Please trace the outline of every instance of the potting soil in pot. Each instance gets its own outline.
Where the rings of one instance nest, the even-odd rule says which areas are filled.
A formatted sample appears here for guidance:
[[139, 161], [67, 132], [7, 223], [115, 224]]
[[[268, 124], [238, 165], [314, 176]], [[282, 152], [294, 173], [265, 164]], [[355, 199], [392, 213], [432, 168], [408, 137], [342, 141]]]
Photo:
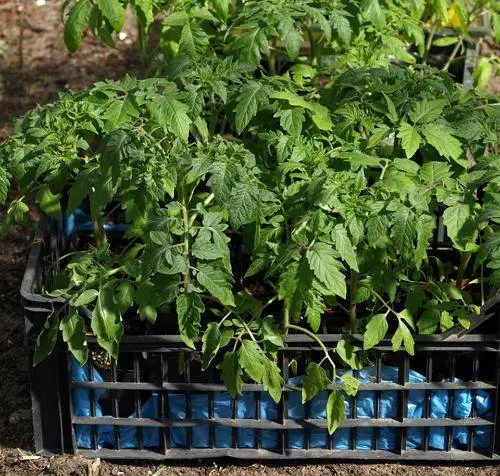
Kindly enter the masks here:
[[[430, 392], [430, 418], [444, 418], [463, 419], [471, 416], [474, 394], [469, 390], [462, 389], [453, 391], [453, 401], [450, 406], [448, 390], [434, 390]], [[170, 393], [168, 397], [168, 419], [179, 420], [186, 419], [187, 397], [190, 401], [192, 419], [204, 420], [209, 418], [209, 394], [197, 393], [189, 395]], [[340, 428], [333, 435], [332, 447], [337, 450], [350, 450], [351, 430], [356, 432], [356, 450], [373, 450], [374, 429], [367, 427], [355, 428]], [[379, 418], [398, 419], [398, 391], [379, 391]], [[374, 418], [377, 399], [375, 391], [359, 391], [356, 400], [356, 414], [359, 419]], [[236, 417], [243, 420], [256, 418], [256, 398], [254, 392], [246, 392], [236, 400]], [[409, 390], [407, 400], [407, 419], [424, 418], [425, 390]], [[74, 416], [91, 416], [90, 390], [86, 389], [73, 389]], [[232, 400], [229, 392], [214, 392], [214, 418], [232, 418]], [[261, 392], [259, 408], [259, 419], [278, 421], [278, 406], [267, 393]], [[286, 419], [304, 419], [306, 415], [300, 392], [289, 392]], [[397, 449], [399, 432], [396, 428], [382, 427], [379, 433], [379, 449], [393, 451]], [[478, 417], [491, 418], [492, 406], [491, 396], [486, 391], [478, 390], [475, 396], [476, 413]], [[191, 447], [196, 448], [210, 448], [209, 425], [199, 425], [192, 428]], [[150, 397], [141, 407], [141, 418], [160, 419], [160, 401], [158, 393], [152, 392]], [[113, 425], [97, 425], [97, 448], [114, 448], [115, 442]], [[310, 403], [309, 419], [326, 419], [327, 392], [321, 392]], [[120, 426], [119, 431], [121, 448], [138, 448], [137, 426]], [[91, 425], [75, 425], [76, 444], [78, 448], [89, 449], [93, 447]], [[446, 443], [446, 427], [430, 427], [429, 432], [429, 448], [444, 451]], [[232, 447], [232, 428], [216, 424], [215, 429], [215, 448], [228, 448]], [[160, 448], [160, 429], [156, 427], [142, 427], [142, 439], [144, 448]], [[241, 448], [256, 448], [256, 429], [237, 428], [237, 445]], [[169, 431], [171, 448], [188, 448], [187, 428], [171, 427]], [[424, 427], [407, 429], [406, 449], [423, 449]], [[302, 429], [288, 430], [287, 449], [303, 449], [306, 445], [306, 430]], [[474, 449], [488, 448], [491, 438], [491, 428], [486, 426], [474, 428]], [[260, 447], [271, 450], [278, 448], [278, 430], [260, 430]], [[327, 429], [311, 429], [310, 438], [310, 448], [328, 448], [328, 436]], [[453, 427], [453, 448], [460, 448], [467, 444], [470, 429], [466, 427]], [[72, 381], [89, 381], [88, 366], [81, 366], [72, 359]], [[397, 367], [381, 366], [381, 379], [383, 383], [395, 383], [399, 381]], [[366, 367], [357, 374], [361, 383], [376, 383], [376, 367]], [[104, 417], [100, 401], [106, 391], [97, 388], [94, 392], [95, 417]], [[424, 376], [410, 369], [409, 383], [422, 383], [426, 381]], [[354, 398], [345, 398], [346, 417], [350, 416]], [[296, 377], [289, 380], [289, 384], [300, 385], [303, 377]], [[102, 378], [94, 368], [93, 373], [94, 381], [103, 382]], [[137, 418], [134, 412], [129, 418]]]

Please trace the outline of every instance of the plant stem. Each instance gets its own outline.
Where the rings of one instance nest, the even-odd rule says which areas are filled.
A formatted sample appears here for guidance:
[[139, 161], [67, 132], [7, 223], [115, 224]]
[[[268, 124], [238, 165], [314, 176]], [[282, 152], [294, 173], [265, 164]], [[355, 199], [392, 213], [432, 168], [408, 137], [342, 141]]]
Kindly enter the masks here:
[[273, 75], [276, 74], [276, 53], [275, 55], [276, 47], [276, 42], [275, 38], [272, 42], [268, 59], [269, 72]]
[[285, 334], [287, 334], [288, 330], [289, 327], [290, 329], [289, 318], [289, 309], [288, 309], [285, 304], [283, 312], [283, 316], [282, 327]]
[[462, 288], [462, 284], [465, 273], [468, 265], [471, 258], [471, 252], [463, 252], [465, 253], [461, 253], [461, 260], [457, 275], [457, 286], [460, 290]]
[[[396, 158], [398, 154], [399, 150], [399, 140], [394, 131], [394, 140], [393, 145], [392, 158]], [[384, 171], [385, 173], [385, 170]]]
[[96, 219], [92, 220], [93, 230], [96, 242], [96, 244], [97, 248], [101, 249], [105, 247], [107, 243], [107, 237], [105, 232], [103, 223], [101, 218]]
[[243, 325], [246, 331], [254, 342], [257, 342], [253, 334], [249, 328], [244, 320], [245, 319], [240, 318], [239, 320]]
[[391, 308], [385, 301], [376, 291], [372, 290], [371, 289], [372, 294], [374, 294], [386, 308], [387, 308], [389, 312], [393, 313], [399, 320], [399, 316], [398, 313]]
[[433, 24], [433, 25], [426, 43], [424, 52], [423, 57], [424, 62], [426, 62], [435, 34], [437, 26], [437, 22]]
[[184, 285], [186, 292], [190, 291], [191, 284], [190, 277], [190, 261], [189, 257], [190, 249], [189, 245], [190, 237], [189, 233], [190, 229], [190, 219], [189, 219], [187, 206], [183, 184], [182, 184], [181, 188], [182, 192], [182, 212], [184, 231], [183, 241], [185, 258], [186, 262], [186, 266], [184, 274]]
[[445, 65], [444, 65], [442, 69], [443, 71], [447, 71], [458, 53], [459, 50], [462, 45], [463, 41], [463, 40], [462, 36], [455, 46]]
[[305, 328], [292, 324], [288, 324], [287, 328], [296, 330], [305, 334], [318, 343], [318, 344], [324, 352], [326, 358], [332, 366], [335, 372], [336, 365], [331, 358], [328, 350], [321, 340], [312, 332]]
[[137, 40], [141, 58], [142, 64], [145, 69], [147, 69], [149, 60], [148, 57], [147, 53], [146, 38], [147, 35], [143, 26], [138, 21], [137, 27], [138, 31], [138, 35]]
[[[351, 303], [349, 309], [349, 318], [351, 334], [356, 332], [356, 325], [357, 313], [356, 304]], [[352, 301], [357, 289], [358, 281], [358, 274], [355, 270], [351, 270], [350, 285], [350, 300]]]
[[310, 60], [312, 65], [315, 66], [317, 62], [316, 61], [316, 55], [314, 41], [313, 33], [311, 28], [308, 28], [307, 33], [308, 31], [308, 37], [310, 48]]

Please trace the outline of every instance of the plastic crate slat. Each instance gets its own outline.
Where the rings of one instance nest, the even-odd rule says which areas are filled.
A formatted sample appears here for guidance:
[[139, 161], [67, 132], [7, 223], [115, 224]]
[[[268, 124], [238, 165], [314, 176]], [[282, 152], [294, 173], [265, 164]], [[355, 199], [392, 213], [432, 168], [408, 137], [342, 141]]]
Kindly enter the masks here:
[[[138, 383], [128, 382], [100, 382], [74, 381], [70, 383], [72, 388], [83, 388], [127, 390], [176, 391], [207, 392], [211, 391], [216, 392], [227, 392], [227, 387], [223, 384], [199, 383], [165, 383], [161, 385], [150, 384], [145, 382]], [[404, 384], [388, 383], [373, 383], [367, 384], [361, 383], [359, 387], [359, 391], [394, 391], [417, 390], [465, 390], [476, 389], [493, 390], [497, 387], [489, 383], [483, 382], [437, 382], [429, 383], [423, 382], [421, 383], [408, 383]], [[252, 392], [265, 391], [263, 385], [257, 384], [243, 384], [242, 390]], [[283, 392], [300, 391], [302, 387], [295, 385], [285, 385]], [[328, 385], [328, 389], [342, 389], [342, 384]]]
[[[228, 418], [198, 419], [167, 419], [162, 421], [158, 419], [140, 418], [89, 417], [74, 417], [73, 419], [73, 424], [92, 425], [112, 425], [146, 427], [194, 427], [200, 425], [216, 424], [236, 428], [256, 428], [273, 430], [286, 429], [300, 429], [306, 426], [317, 428], [327, 428], [327, 419], [284, 419], [284, 423], [268, 420]], [[396, 428], [419, 427], [451, 427], [474, 426], [493, 426], [494, 422], [480, 418], [453, 419], [447, 418], [412, 419], [406, 418], [402, 420], [390, 419], [358, 418], [349, 418], [339, 427], [344, 428], [371, 427], [391, 427]]]

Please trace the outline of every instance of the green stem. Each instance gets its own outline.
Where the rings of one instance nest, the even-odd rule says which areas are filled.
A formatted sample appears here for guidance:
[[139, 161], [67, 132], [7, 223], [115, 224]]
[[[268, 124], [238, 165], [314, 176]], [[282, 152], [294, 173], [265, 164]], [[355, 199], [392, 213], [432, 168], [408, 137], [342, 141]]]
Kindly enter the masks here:
[[312, 65], [314, 66], [317, 64], [316, 57], [316, 49], [315, 47], [313, 33], [311, 28], [307, 29], [308, 34], [308, 38], [310, 47], [310, 60]]
[[[356, 304], [351, 303], [349, 309], [349, 318], [351, 333], [356, 333], [357, 308]], [[352, 269], [350, 280], [350, 296], [351, 302], [355, 294], [357, 290], [358, 282], [358, 273]]]
[[435, 34], [437, 26], [437, 23], [434, 23], [431, 30], [425, 46], [425, 50], [423, 55], [423, 59], [425, 63], [426, 62]]
[[96, 244], [97, 248], [102, 249], [107, 245], [107, 237], [104, 229], [104, 225], [101, 218], [99, 217], [98, 219], [94, 219], [92, 222], [94, 235], [95, 236]]
[[462, 36], [455, 46], [445, 65], [444, 65], [442, 69], [443, 71], [447, 71], [458, 53], [459, 50], [462, 45], [463, 41], [463, 40]]
[[273, 75], [276, 74], [276, 53], [275, 55], [276, 49], [276, 40], [274, 39], [273, 38], [268, 59], [269, 72]]
[[283, 312], [283, 316], [282, 327], [285, 334], [287, 334], [288, 330], [288, 327], [289, 329], [291, 325], [289, 323], [290, 318], [289, 313], [289, 309], [285, 306]]
[[183, 238], [184, 250], [186, 265], [184, 275], [184, 285], [186, 292], [190, 291], [191, 284], [190, 273], [190, 261], [189, 257], [190, 253], [190, 237], [189, 233], [190, 229], [190, 220], [188, 214], [187, 203], [186, 203], [184, 187], [181, 185], [182, 195], [182, 200], [181, 204], [184, 230]]
[[398, 157], [397, 156], [399, 152], [399, 145], [400, 145], [398, 137], [396, 136], [396, 132], [394, 132], [394, 140], [393, 145], [392, 158]]
[[325, 354], [326, 359], [327, 359], [332, 366], [335, 372], [336, 367], [335, 363], [334, 363], [329, 354], [328, 350], [321, 340], [312, 332], [305, 328], [292, 324], [288, 324], [287, 328], [292, 329], [301, 332], [305, 334], [318, 343], [318, 344], [321, 348]]
[[253, 334], [247, 325], [245, 321], [241, 318], [239, 318], [240, 321], [243, 325], [246, 331], [254, 342], [257, 342]]
[[148, 67], [149, 58], [148, 58], [146, 41], [147, 35], [145, 31], [145, 30], [140, 23], [139, 21], [138, 24], [138, 35], [137, 39], [141, 58], [142, 64], [145, 69], [149, 68]]
[[463, 252], [465, 253], [461, 253], [461, 260], [457, 275], [457, 286], [460, 290], [462, 288], [462, 284], [465, 273], [468, 265], [471, 258], [472, 254], [471, 252]]
[[385, 301], [376, 291], [372, 290], [371, 289], [372, 294], [376, 296], [384, 306], [385, 307], [387, 308], [389, 312], [393, 313], [399, 320], [399, 316], [398, 313], [391, 308]]

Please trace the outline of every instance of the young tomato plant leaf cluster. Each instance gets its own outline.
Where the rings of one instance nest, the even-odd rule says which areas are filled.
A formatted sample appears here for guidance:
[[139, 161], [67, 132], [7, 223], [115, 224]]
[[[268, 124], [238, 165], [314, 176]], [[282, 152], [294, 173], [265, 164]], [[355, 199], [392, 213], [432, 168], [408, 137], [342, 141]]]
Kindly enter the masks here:
[[[179, 334], [188, 349], [201, 349], [203, 370], [215, 365], [233, 398], [242, 392], [244, 383], [257, 382], [278, 402], [284, 385], [277, 357], [289, 333], [303, 333], [324, 356], [303, 369], [302, 402], [308, 402], [321, 392], [329, 391], [326, 411], [330, 433], [345, 421], [345, 395], [355, 395], [360, 384], [352, 373], [370, 363], [373, 350], [383, 339], [413, 355], [415, 334], [438, 334], [469, 325], [497, 297], [500, 280], [500, 159], [498, 153], [499, 100], [458, 86], [450, 74], [423, 66], [391, 66], [390, 59], [408, 64], [417, 62], [407, 48], [412, 42], [424, 57], [430, 44], [425, 38], [422, 20], [435, 22], [450, 9], [446, 2], [318, 1], [173, 1], [167, 8], [148, 1], [79, 0], [67, 3], [66, 41], [71, 51], [77, 49], [86, 25], [107, 43], [122, 27], [125, 7], [130, 4], [141, 26], [143, 46], [147, 45], [155, 14], [164, 11], [156, 53], [164, 58], [157, 68], [162, 77], [139, 80], [131, 77], [98, 83], [89, 91], [63, 94], [54, 103], [34, 109], [16, 123], [12, 135], [0, 148], [0, 201], [4, 202], [13, 183], [21, 192], [9, 205], [2, 224], [3, 232], [26, 218], [32, 199], [54, 220], [67, 220], [73, 213], [88, 214], [92, 232], [75, 231], [69, 251], [54, 266], [60, 270], [54, 282], [39, 291], [63, 298], [65, 304], [49, 317], [38, 339], [34, 360], [37, 364], [53, 351], [60, 333], [77, 361], [84, 364], [90, 356], [86, 340], [90, 333], [110, 356], [117, 360], [123, 335], [134, 333]], [[342, 333], [345, 337], [332, 349], [320, 339], [322, 333]], [[106, 230], [117, 220], [128, 227], [120, 236]]]

